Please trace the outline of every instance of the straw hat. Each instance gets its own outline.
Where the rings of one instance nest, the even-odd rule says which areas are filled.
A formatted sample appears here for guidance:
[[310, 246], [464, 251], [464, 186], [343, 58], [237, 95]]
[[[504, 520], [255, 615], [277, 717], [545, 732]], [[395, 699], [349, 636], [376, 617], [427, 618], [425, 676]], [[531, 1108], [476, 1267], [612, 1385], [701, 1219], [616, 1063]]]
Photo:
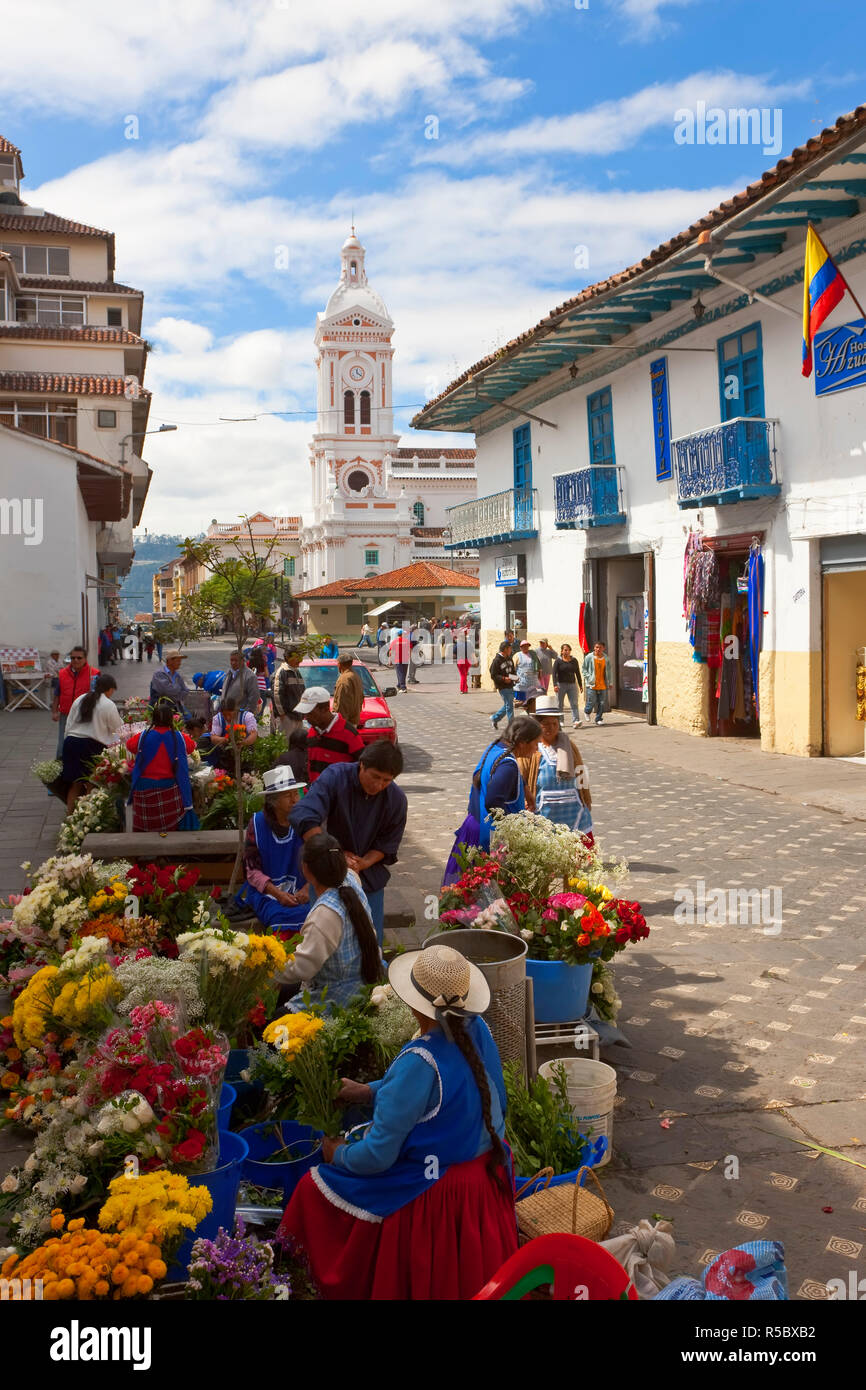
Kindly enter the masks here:
[[490, 1003], [490, 988], [480, 969], [455, 950], [438, 942], [429, 948], [401, 954], [390, 964], [388, 978], [394, 991], [404, 1003], [429, 1017], [439, 1010], [449, 1008], [469, 1014], [482, 1014]]
[[561, 721], [564, 720], [564, 711], [560, 709], [556, 696], [548, 695], [544, 695], [536, 698], [534, 717], [537, 719], [555, 717]]

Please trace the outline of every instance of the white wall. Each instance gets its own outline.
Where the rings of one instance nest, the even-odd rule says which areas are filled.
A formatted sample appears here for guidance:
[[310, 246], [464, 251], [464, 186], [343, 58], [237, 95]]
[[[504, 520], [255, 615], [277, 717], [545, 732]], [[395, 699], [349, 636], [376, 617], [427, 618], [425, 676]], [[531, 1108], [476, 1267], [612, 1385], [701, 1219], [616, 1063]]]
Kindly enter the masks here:
[[81, 594], [86, 592], [90, 617], [91, 639], [90, 657], [95, 657], [95, 639], [98, 623], [95, 588], [87, 590], [86, 574], [96, 575], [95, 523], [88, 521], [77, 483], [76, 460], [64, 451], [0, 430], [0, 498], [34, 498], [42, 500], [43, 533], [41, 544], [26, 545], [24, 536], [0, 535], [0, 591], [4, 600], [0, 609], [0, 645], [37, 646], [43, 654], [55, 648], [64, 653], [81, 639]]

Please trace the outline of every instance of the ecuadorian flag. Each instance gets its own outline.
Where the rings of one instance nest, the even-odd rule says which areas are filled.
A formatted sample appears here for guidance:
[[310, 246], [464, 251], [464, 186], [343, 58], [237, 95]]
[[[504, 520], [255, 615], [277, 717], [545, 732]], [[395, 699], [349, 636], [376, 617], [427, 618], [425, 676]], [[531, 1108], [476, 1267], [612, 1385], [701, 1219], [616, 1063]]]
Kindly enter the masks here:
[[807, 232], [804, 273], [803, 343], [802, 348], [802, 373], [806, 378], [812, 374], [812, 342], [820, 326], [843, 297], [848, 287], [845, 281], [813, 227], [809, 224]]

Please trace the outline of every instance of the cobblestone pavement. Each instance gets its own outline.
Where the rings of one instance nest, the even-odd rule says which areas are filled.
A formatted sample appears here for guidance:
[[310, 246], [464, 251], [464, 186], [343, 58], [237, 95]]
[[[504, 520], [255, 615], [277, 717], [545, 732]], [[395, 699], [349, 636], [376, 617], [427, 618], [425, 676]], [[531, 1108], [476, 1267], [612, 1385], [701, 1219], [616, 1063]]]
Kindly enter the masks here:
[[[833, 764], [786, 759], [779, 786], [763, 771], [767, 791], [753, 789], [762, 754], [744, 749], [745, 786], [737, 786], [736, 759], [724, 749], [725, 780], [713, 779], [711, 743], [694, 739], [681, 755], [670, 733], [615, 716], [577, 735], [592, 778], [595, 827], [605, 858], [631, 861], [625, 893], [641, 901], [652, 931], [649, 939], [619, 957], [614, 971], [623, 1006], [619, 1021], [631, 1046], [611, 1046], [601, 1054], [619, 1074], [613, 1160], [601, 1175], [621, 1230], [654, 1212], [674, 1222], [678, 1270], [694, 1273], [719, 1250], [760, 1236], [784, 1242], [792, 1297], [823, 1298], [827, 1279], [865, 1273], [866, 1170], [796, 1142], [829, 1147], [866, 1166], [866, 1094], [862, 1071], [866, 1025], [866, 824], [801, 804], [801, 783], [816, 766], [828, 786], [834, 781]], [[470, 769], [489, 736], [492, 695], [459, 696], [450, 672], [424, 672], [421, 686], [392, 700], [407, 765], [401, 781], [411, 803], [407, 833], [386, 900], [393, 938], [414, 945], [425, 933], [425, 904], [436, 892], [455, 829], [465, 813]], [[54, 728], [43, 714], [0, 715], [0, 892], [20, 885], [19, 862], [51, 854], [61, 810], [27, 774], [33, 758], [52, 755]], [[711, 890], [765, 889], [769, 908], [781, 898], [781, 924], [729, 925], [674, 920], [683, 889], [696, 890], [699, 879]], [[141, 689], [147, 674], [119, 668], [121, 693]], [[194, 670], [222, 653], [201, 651], [189, 665]], [[7, 1163], [14, 1140], [3, 1137]], [[837, 781], [844, 793], [847, 767]]]

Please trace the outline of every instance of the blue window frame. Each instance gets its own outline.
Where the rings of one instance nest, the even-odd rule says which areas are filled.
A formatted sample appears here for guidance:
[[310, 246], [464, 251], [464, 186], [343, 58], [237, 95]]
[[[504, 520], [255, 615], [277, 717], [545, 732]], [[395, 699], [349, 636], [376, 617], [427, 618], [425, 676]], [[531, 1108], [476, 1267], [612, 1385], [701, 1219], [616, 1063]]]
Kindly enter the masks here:
[[717, 341], [719, 370], [720, 412], [722, 421], [742, 417], [765, 418], [761, 325], [757, 323]]
[[521, 491], [528, 491], [532, 486], [532, 462], [530, 425], [526, 424], [515, 428], [513, 432], [513, 447], [514, 489]]
[[615, 458], [612, 410], [612, 388], [607, 387], [590, 395], [587, 399], [589, 439], [589, 455], [591, 464], [615, 464]]

